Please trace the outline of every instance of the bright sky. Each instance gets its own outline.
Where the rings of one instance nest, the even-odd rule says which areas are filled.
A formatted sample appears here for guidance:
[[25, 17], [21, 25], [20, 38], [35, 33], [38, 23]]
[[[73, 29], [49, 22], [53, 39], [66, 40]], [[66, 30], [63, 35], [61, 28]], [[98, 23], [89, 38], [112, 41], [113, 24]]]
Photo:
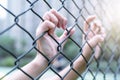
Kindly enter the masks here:
[[[6, 16], [6, 12], [1, 6], [0, 8], [0, 19], [4, 19]], [[0, 0], [0, 4], [5, 7], [7, 7], [7, 0]]]

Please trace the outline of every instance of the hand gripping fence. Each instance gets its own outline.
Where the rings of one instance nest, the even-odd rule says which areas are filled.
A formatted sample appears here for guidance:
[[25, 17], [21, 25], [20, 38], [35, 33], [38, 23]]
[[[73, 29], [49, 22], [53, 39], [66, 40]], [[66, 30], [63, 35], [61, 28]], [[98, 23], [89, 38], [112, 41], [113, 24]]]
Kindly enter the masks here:
[[[116, 29], [112, 30], [113, 26], [110, 21], [108, 15], [109, 11], [106, 7], [110, 6], [110, 1], [104, 0], [19, 0], [21, 1], [15, 0], [6, 0], [6, 2], [7, 6], [5, 7], [2, 2], [1, 4], [0, 2], [0, 8], [6, 13], [6, 17], [3, 23], [1, 18], [0, 27], [0, 80], [3, 80], [8, 76], [12, 74], [17, 70], [19, 70], [27, 76], [32, 80], [41, 80], [45, 79], [44, 75], [48, 76], [52, 74], [54, 75], [50, 76], [51, 77], [56, 74], [60, 79], [60, 80], [64, 80], [66, 76], [70, 73], [71, 70], [75, 72], [78, 76], [78, 80], [119, 80], [120, 78], [120, 60], [119, 53], [120, 49], [119, 44], [120, 39], [119, 38], [117, 34], [118, 34], [119, 30]], [[68, 19], [68, 24], [66, 25], [71, 27], [71, 29], [70, 30], [66, 29], [67, 33], [67, 37], [64, 40], [59, 43], [52, 35], [48, 34], [55, 42], [58, 46], [57, 47], [57, 54], [51, 59], [50, 59], [39, 50], [38, 51], [37, 44], [37, 40], [38, 40], [44, 36], [48, 31], [46, 31], [41, 34], [37, 37], [35, 37], [35, 33], [36, 27], [39, 23], [41, 21], [45, 21], [42, 17], [44, 13], [48, 11], [53, 8], [55, 9], [62, 14]], [[88, 16], [93, 14], [97, 16], [97, 18], [101, 21], [102, 25], [106, 30], [107, 36], [103, 44], [98, 46], [100, 48], [101, 52], [100, 56], [97, 60], [95, 56], [95, 51], [86, 40], [83, 44], [82, 41], [82, 35], [83, 33], [86, 37], [88, 34], [84, 33], [83, 28], [83, 24]], [[33, 55], [37, 52], [45, 57], [44, 58], [48, 61], [48, 67], [40, 73], [37, 77], [33, 78], [32, 76], [22, 69], [22, 65], [21, 64], [28, 59], [34, 60], [33, 59]], [[87, 64], [86, 69], [82, 75], [78, 71], [74, 69], [73, 64], [75, 61], [81, 54]], [[91, 47], [92, 53], [92, 55], [88, 62], [87, 60], [82, 53], [83, 45], [84, 47], [86, 43]], [[12, 57], [12, 66], [7, 71], [3, 70], [3, 63], [6, 64], [5, 60], [9, 58], [10, 57]], [[71, 68], [66, 72], [64, 76], [59, 75], [59, 70], [60, 70], [67, 66], [68, 64]], [[54, 64], [54, 60], [58, 58], [64, 64], [57, 67]], [[11, 37], [15, 40], [15, 44], [13, 47], [11, 44], [8, 40], [9, 37]], [[67, 39], [69, 43], [66, 46], [64, 51], [62, 48], [62, 46]], [[75, 27], [76, 29], [75, 33], [72, 37], [69, 32]], [[60, 31], [56, 31], [56, 32], [59, 36]], [[22, 47], [24, 48], [19, 51], [19, 48], [23, 48]], [[9, 45], [11, 45], [9, 50], [8, 44]], [[113, 30], [115, 33], [110, 32]], [[61, 64], [59, 60], [58, 61], [58, 63]], [[20, 41], [22, 38], [23, 42]], [[114, 34], [117, 35], [117, 36], [112, 35]], [[7, 40], [2, 40], [5, 38]], [[31, 53], [32, 53], [32, 57], [31, 58]], [[21, 44], [23, 43], [23, 47]], [[7, 62], [10, 62], [11, 58], [10, 60]], [[30, 62], [26, 62], [26, 64], [28, 63]], [[91, 29], [90, 30], [92, 33]]]

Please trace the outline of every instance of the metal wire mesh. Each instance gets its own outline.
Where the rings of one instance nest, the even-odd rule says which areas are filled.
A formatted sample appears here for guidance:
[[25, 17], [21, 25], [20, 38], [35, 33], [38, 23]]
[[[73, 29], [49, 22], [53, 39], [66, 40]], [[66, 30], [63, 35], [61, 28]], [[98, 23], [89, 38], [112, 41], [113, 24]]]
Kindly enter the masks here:
[[[119, 52], [120, 48], [118, 44], [119, 42], [119, 37], [115, 38], [110, 32], [110, 28], [107, 27], [112, 25], [109, 20], [106, 10], [106, 6], [108, 5], [106, 0], [58, 0], [54, 1], [54, 0], [24, 0], [20, 3], [25, 7], [20, 9], [23, 9], [21, 10], [20, 11], [18, 7], [18, 12], [13, 11], [12, 9], [8, 7], [9, 8], [4, 7], [1, 3], [0, 6], [3, 10], [4, 9], [7, 14], [8, 19], [8, 23], [6, 23], [5, 28], [0, 30], [0, 38], [1, 38], [7, 34], [7, 35], [12, 33], [12, 37], [13, 35], [13, 34], [17, 33], [16, 28], [20, 30], [17, 32], [21, 32], [21, 34], [16, 34], [16, 35], [22, 37], [16, 40], [19, 45], [19, 39], [23, 38], [27, 40], [30, 46], [27, 46], [23, 52], [18, 54], [13, 52], [14, 49], [10, 50], [2, 44], [2, 41], [0, 44], [0, 50], [5, 52], [8, 56], [12, 57], [14, 62], [12, 68], [7, 72], [0, 78], [1, 80], [12, 73], [13, 72], [18, 69], [21, 71], [31, 79], [33, 80], [37, 80], [42, 78], [49, 70], [53, 73], [58, 75], [59, 76], [61, 80], [65, 80], [64, 79], [68, 73], [72, 70], [78, 75], [80, 80], [86, 80], [87, 78], [90, 80], [110, 80], [109, 77], [113, 80], [118, 80], [120, 75], [119, 76], [120, 66], [120, 57], [118, 57]], [[44, 13], [53, 8], [54, 8], [59, 12], [64, 15], [68, 18], [68, 26], [71, 26], [72, 28], [76, 27], [77, 28], [76, 33], [74, 37], [71, 37], [68, 30], [68, 34], [66, 39], [65, 38], [60, 44], [53, 36], [49, 35], [56, 42], [58, 46], [57, 48], [58, 54], [55, 56], [50, 60], [42, 53], [37, 49], [36, 45], [36, 41], [45, 35], [48, 32], [45, 32], [38, 37], [36, 39], [35, 35], [35, 31], [36, 27], [40, 21], [44, 21], [42, 17]], [[106, 31], [110, 34], [108, 34], [103, 46], [103, 47], [98, 46], [100, 47], [102, 53], [98, 60], [94, 56], [94, 48], [93, 50], [93, 54], [88, 62], [87, 60], [87, 66], [86, 70], [83, 74], [79, 74], [73, 67], [73, 63], [82, 52], [82, 48], [85, 44], [82, 44], [82, 34], [88, 35], [83, 32], [83, 24], [85, 20], [86, 22], [86, 17], [93, 14], [95, 14], [101, 20], [102, 24], [106, 29]], [[28, 74], [23, 70], [21, 68], [22, 59], [29, 55], [33, 51], [38, 52], [44, 56], [48, 61], [48, 67], [41, 73], [35, 78], [34, 78]], [[61, 56], [65, 59], [66, 59], [71, 68], [70, 69], [64, 76], [61, 76], [52, 64], [53, 60], [60, 56]], [[71, 60], [68, 55], [65, 55], [65, 51], [61, 51], [61, 45], [62, 45], [67, 38], [75, 45], [74, 47], [78, 50], [71, 53], [75, 53], [74, 58], [73, 55]], [[12, 4], [12, 0], [11, 0], [7, 2]], [[70, 48], [68, 46], [67, 50], [69, 51]], [[12, 6], [17, 9], [17, 5], [16, 6]], [[27, 35], [23, 37], [20, 36], [23, 35]], [[108, 45], [112, 42], [111, 46]], [[35, 16], [31, 18], [30, 16]], [[27, 22], [27, 21], [31, 21], [32, 22]], [[16, 2], [16, 4], [18, 3], [20, 2]], [[30, 29], [35, 28], [32, 30]]]

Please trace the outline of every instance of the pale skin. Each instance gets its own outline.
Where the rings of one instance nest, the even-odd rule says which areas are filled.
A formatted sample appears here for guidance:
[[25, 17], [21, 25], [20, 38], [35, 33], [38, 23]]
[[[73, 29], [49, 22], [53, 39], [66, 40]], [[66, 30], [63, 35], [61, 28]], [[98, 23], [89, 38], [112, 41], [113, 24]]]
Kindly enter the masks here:
[[[53, 36], [59, 43], [65, 39], [67, 35], [67, 31], [64, 29], [66, 29], [67, 19], [62, 15], [55, 10], [53, 9], [45, 13], [45, 15], [43, 17], [44, 21], [42, 22], [41, 22], [36, 31], [36, 36], [38, 36], [44, 32], [47, 31], [47, 33], [41, 38], [37, 41], [38, 50], [42, 52], [49, 60], [53, 58], [57, 53], [57, 44], [49, 35]], [[90, 58], [92, 54], [92, 52], [93, 50], [89, 47], [95, 48], [95, 54], [97, 54], [96, 58], [98, 58], [99, 54], [100, 54], [100, 50], [98, 46], [98, 44], [100, 44], [104, 41], [105, 37], [105, 31], [103, 27], [101, 25], [94, 22], [92, 26], [91, 27], [91, 31], [88, 33], [89, 30], [89, 24], [94, 21], [96, 17], [94, 16], [89, 16], [91, 17], [87, 18], [84, 24], [84, 33], [88, 34], [85, 38], [85, 36], [83, 33], [83, 42], [86, 41], [87, 41], [83, 47], [82, 49], [83, 53], [82, 51], [83, 56], [81, 55], [77, 58], [73, 64], [73, 68], [80, 74], [82, 74], [86, 68], [87, 63], [86, 62], [83, 57], [84, 56], [88, 62]], [[38, 52], [34, 60], [29, 63], [22, 68], [25, 72], [34, 78], [38, 76], [42, 71], [46, 69], [48, 65], [48, 61]], [[15, 72], [7, 79], [12, 80], [32, 80], [22, 72], [19, 70]], [[64, 79], [65, 80], [75, 80], [79, 77], [78, 76], [72, 69], [66, 76]], [[60, 37], [56, 36], [55, 31], [57, 25], [58, 28], [62, 28], [64, 31], [64, 32]], [[59, 72], [60, 75], [63, 76], [65, 75], [70, 68], [70, 66], [69, 64], [66, 68]], [[44, 79], [47, 80], [62, 80], [56, 75], [48, 79]], [[75, 28], [73, 28], [70, 32], [69, 34], [71, 35], [74, 34], [75, 30]], [[62, 48], [63, 47], [67, 40], [62, 44]], [[70, 30], [70, 29], [71, 28], [67, 29]]]

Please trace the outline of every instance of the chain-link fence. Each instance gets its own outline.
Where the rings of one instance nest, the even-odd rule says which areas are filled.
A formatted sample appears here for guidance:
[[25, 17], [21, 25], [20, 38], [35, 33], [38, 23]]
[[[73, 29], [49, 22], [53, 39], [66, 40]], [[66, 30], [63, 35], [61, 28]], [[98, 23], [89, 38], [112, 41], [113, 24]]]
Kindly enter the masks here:
[[[119, 49], [120, 51], [119, 42], [120, 40], [118, 35], [119, 31], [120, 30], [116, 27], [120, 24], [111, 21], [111, 14], [113, 2], [108, 0], [8, 0], [10, 1], [5, 0], [1, 1], [0, 6], [2, 14], [0, 15], [2, 16], [0, 22], [0, 62], [1, 66], [0, 71], [0, 80], [4, 79], [12, 74], [14, 74], [14, 72], [18, 70], [28, 77], [33, 80], [38, 80], [38, 79], [42, 80], [46, 78], [47, 76], [51, 80], [50, 77], [56, 75], [60, 78], [58, 79], [64, 80], [66, 76], [70, 73], [71, 69], [78, 76], [78, 80], [119, 80], [120, 78], [120, 64]], [[49, 60], [39, 49], [38, 51], [36, 44], [37, 44], [37, 40], [40, 39], [48, 33], [46, 32], [40, 34], [38, 38], [36, 38], [35, 33], [36, 27], [38, 26], [39, 22], [44, 21], [42, 17], [44, 13], [53, 8], [66, 17], [68, 21], [67, 26], [69, 27], [76, 28], [75, 33], [71, 37], [68, 30], [66, 29], [68, 32], [67, 36], [60, 44], [53, 36], [49, 35], [57, 44], [57, 54], [53, 58]], [[101, 51], [101, 55], [97, 60], [94, 56], [95, 52], [93, 48], [92, 55], [89, 61], [87, 61], [87, 66], [85, 72], [81, 74], [80, 75], [79, 71], [75, 70], [73, 66], [74, 61], [81, 55], [84, 57], [84, 55], [82, 55], [82, 49], [85, 45], [87, 42], [88, 46], [90, 44], [86, 41], [85, 43], [82, 43], [82, 34], [86, 35], [83, 30], [84, 23], [86, 20], [86, 18], [91, 15], [96, 15], [99, 20], [101, 20], [102, 25], [106, 30], [107, 36], [105, 42], [100, 46], [99, 47]], [[44, 56], [48, 62], [48, 67], [44, 69], [40, 74], [35, 77], [32, 76], [22, 69], [22, 67], [28, 63], [32, 60], [33, 60], [37, 52], [38, 52]], [[70, 68], [62, 77], [59, 73], [60, 70], [64, 70], [64, 68], [67, 66], [71, 67]], [[56, 33], [59, 37], [62, 33], [62, 30], [56, 30]], [[69, 39], [68, 40], [63, 49], [62, 51], [61, 48], [63, 44], [67, 39]], [[8, 68], [4, 67], [6, 66], [11, 66]], [[86, 61], [85, 57], [84, 60]], [[90, 31], [91, 33], [91, 28]], [[22, 79], [17, 79], [20, 80]]]

